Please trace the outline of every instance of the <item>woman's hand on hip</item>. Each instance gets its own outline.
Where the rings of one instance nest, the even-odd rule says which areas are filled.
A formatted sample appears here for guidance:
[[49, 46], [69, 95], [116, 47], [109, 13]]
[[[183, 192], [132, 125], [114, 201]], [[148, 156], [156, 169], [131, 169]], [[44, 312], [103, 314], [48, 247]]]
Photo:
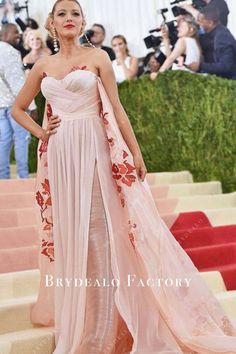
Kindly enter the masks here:
[[52, 115], [49, 119], [49, 121], [46, 130], [43, 130], [43, 132], [40, 138], [43, 141], [47, 141], [49, 139], [50, 135], [56, 134], [57, 130], [56, 130], [60, 125], [61, 119], [56, 115]]

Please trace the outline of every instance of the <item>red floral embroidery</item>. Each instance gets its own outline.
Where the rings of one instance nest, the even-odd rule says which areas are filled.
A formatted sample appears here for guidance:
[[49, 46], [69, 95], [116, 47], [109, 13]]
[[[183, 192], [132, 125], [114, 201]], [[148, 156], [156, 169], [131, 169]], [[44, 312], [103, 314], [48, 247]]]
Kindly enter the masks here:
[[110, 127], [108, 116], [108, 112], [104, 112], [102, 102], [100, 102], [100, 116], [102, 120], [105, 127], [107, 138], [111, 152], [114, 150], [116, 156], [122, 156], [121, 161], [112, 160], [112, 175], [115, 180], [117, 184], [117, 189], [121, 202], [122, 207], [126, 206], [125, 205], [125, 196], [122, 190], [121, 185], [122, 183], [129, 187], [135, 182], [137, 177], [133, 172], [137, 169], [127, 161], [129, 159], [129, 155], [126, 150], [122, 150], [117, 146], [115, 138], [110, 135], [112, 131]]
[[86, 70], [87, 68], [87, 66], [73, 66], [70, 72], [72, 72], [78, 70]]
[[135, 230], [137, 225], [134, 222], [133, 225], [130, 219], [128, 222], [128, 224], [130, 229], [129, 232], [129, 239], [134, 249], [135, 249], [135, 237], [136, 239], [134, 231]]
[[42, 75], [42, 79], [46, 77], [47, 77], [47, 76], [46, 72], [43, 72]]
[[36, 194], [36, 198], [37, 202], [41, 209], [43, 208], [44, 200], [40, 192], [38, 191]]
[[46, 108], [47, 106], [47, 118], [49, 119], [53, 114], [51, 105], [48, 103], [47, 104]]
[[[125, 160], [124, 159], [123, 163], [113, 164], [112, 167], [113, 177], [115, 180], [119, 180], [123, 183], [130, 187], [136, 180], [136, 176], [133, 174], [132, 173], [135, 169], [135, 167], [130, 164]], [[127, 152], [123, 151], [123, 158], [124, 158], [128, 156]]]
[[118, 185], [117, 186], [117, 190], [119, 194], [120, 199], [122, 207], [126, 206], [125, 205], [125, 196], [122, 190], [122, 187]]
[[115, 146], [114, 145], [114, 139], [112, 138], [108, 138], [107, 136], [107, 139], [111, 147]]
[[39, 149], [40, 155], [39, 156], [41, 160], [41, 158], [43, 153], [47, 152], [47, 147], [48, 143], [45, 141], [46, 142], [42, 142], [40, 145]]
[[107, 112], [103, 113], [103, 111], [101, 108], [100, 115], [101, 117], [105, 126], [107, 126], [109, 123], [106, 117], [108, 114]]
[[[41, 160], [43, 153], [46, 153], [47, 151], [48, 141], [43, 141], [45, 142], [41, 142], [39, 149], [39, 154], [40, 152], [39, 156]], [[48, 103], [47, 102], [46, 109], [47, 111], [46, 112], [48, 120], [49, 120], [49, 119], [53, 114], [51, 105]]]
[[52, 241], [47, 241], [43, 239], [42, 242], [42, 249], [41, 254], [42, 254], [48, 257], [51, 263], [52, 262], [54, 261], [54, 242]]
[[[52, 230], [53, 224], [48, 218], [46, 214], [48, 210], [48, 208], [52, 205], [51, 198], [49, 180], [45, 179], [43, 183], [41, 183], [43, 189], [42, 192], [38, 191], [37, 191], [36, 195], [36, 199], [38, 204], [40, 208], [41, 217], [43, 228], [44, 231], [48, 231], [48, 232]], [[41, 254], [45, 255], [46, 256], [50, 259], [50, 262], [54, 260], [53, 257], [53, 241], [49, 240], [50, 241], [46, 241], [44, 238], [42, 241], [42, 247]]]

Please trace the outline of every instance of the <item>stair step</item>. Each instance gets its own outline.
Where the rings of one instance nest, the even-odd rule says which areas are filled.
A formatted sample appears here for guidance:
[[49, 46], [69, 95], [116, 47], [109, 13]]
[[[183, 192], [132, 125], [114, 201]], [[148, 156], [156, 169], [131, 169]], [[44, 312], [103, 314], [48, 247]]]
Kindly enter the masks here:
[[225, 208], [229, 208], [236, 207], [236, 192], [231, 193], [218, 195], [200, 196], [181, 197], [177, 198], [155, 199], [156, 206], [161, 214], [174, 213], [183, 212], [198, 211], [204, 209], [215, 209], [224, 207]]
[[38, 268], [33, 270], [27, 270], [15, 272], [0, 274], [0, 290], [1, 288], [0, 296], [0, 300], [8, 299], [12, 298], [32, 296], [37, 294], [38, 292], [40, 280], [40, 273]]
[[26, 192], [24, 193], [20, 193], [4, 194], [0, 194], [0, 210], [3, 209], [8, 209], [27, 208], [33, 208], [36, 203], [34, 193], [30, 192]]
[[39, 327], [31, 323], [30, 316], [32, 306], [36, 303], [37, 296], [32, 296], [18, 298], [6, 299], [0, 301], [0, 318], [3, 319], [0, 323], [0, 334], [4, 334], [6, 333], [18, 331], [26, 329]]
[[171, 230], [176, 239], [184, 249], [191, 248], [217, 245], [231, 243], [236, 243], [236, 225], [221, 226], [215, 227], [209, 226], [211, 227], [202, 227], [199, 225], [194, 228], [190, 228], [183, 230]]
[[212, 209], [208, 209], [202, 208], [201, 212], [197, 211], [187, 212], [173, 213], [165, 214], [161, 214], [161, 216], [168, 227], [172, 230], [180, 230], [193, 227], [199, 226], [223, 226], [236, 224], [236, 207], [234, 208], [226, 208]]
[[30, 207], [32, 208], [8, 209], [2, 209], [0, 213], [0, 227], [2, 228], [26, 226], [30, 225], [30, 226], [38, 224], [37, 223], [37, 214], [36, 216], [37, 211], [35, 207]]
[[222, 276], [220, 272], [218, 271], [214, 271], [202, 272], [201, 270], [200, 274], [206, 283], [207, 285], [211, 290], [214, 294], [225, 292], [226, 290], [225, 284]]
[[147, 177], [146, 175], [147, 180], [150, 185], [166, 184], [179, 183], [193, 183], [193, 178], [192, 174], [188, 171], [179, 171], [177, 172], [155, 172], [147, 173]]
[[33, 269], [37, 269], [38, 267], [38, 263], [39, 247], [37, 246], [29, 246], [27, 247], [16, 248], [8, 249], [0, 249], [0, 273], [14, 272], [22, 270]]
[[203, 268], [200, 269], [201, 272], [211, 271], [215, 271], [216, 270], [220, 272], [222, 276], [226, 287], [228, 291], [231, 290], [236, 290], [236, 263], [231, 263], [233, 264], [226, 264], [222, 265], [214, 266]]
[[212, 182], [194, 183], [171, 184], [161, 185], [151, 185], [151, 191], [154, 198], [167, 198], [180, 197], [196, 195], [203, 195], [222, 194], [222, 186], [220, 182], [216, 181]]
[[3, 354], [51, 354], [55, 350], [54, 327], [47, 327], [45, 328], [40, 328], [28, 329], [15, 332], [8, 333], [6, 334], [0, 335], [0, 353]]
[[35, 182], [37, 181], [33, 178], [29, 178], [27, 179], [14, 179], [0, 180], [0, 194], [11, 194], [16, 193], [33, 192], [35, 187]]
[[197, 268], [201, 269], [209, 267], [215, 267], [227, 265], [235, 263], [235, 267], [236, 265], [236, 242], [231, 243], [216, 245], [207, 246], [192, 248], [186, 248], [185, 250], [190, 257]]
[[38, 227], [34, 226], [17, 226], [19, 227], [0, 228], [0, 249], [16, 248], [21, 247], [23, 246], [21, 245], [28, 246], [37, 245], [39, 241]]
[[229, 317], [236, 320], [236, 291], [229, 291], [225, 292], [217, 293], [216, 296], [219, 301]]

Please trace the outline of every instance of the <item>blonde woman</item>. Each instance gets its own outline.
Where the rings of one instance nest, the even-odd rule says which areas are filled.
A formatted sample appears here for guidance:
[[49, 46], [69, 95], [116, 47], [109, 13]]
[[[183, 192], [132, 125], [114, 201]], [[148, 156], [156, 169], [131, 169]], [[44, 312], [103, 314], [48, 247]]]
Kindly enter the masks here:
[[[78, 37], [82, 35], [86, 23], [82, 7], [77, 0], [57, 0], [50, 14], [50, 29], [59, 40], [60, 48], [56, 55], [38, 60], [32, 69], [25, 84], [17, 98], [13, 110], [14, 118], [39, 139], [36, 198], [39, 209], [41, 243], [40, 263], [41, 279], [39, 296], [32, 312], [32, 322], [51, 326], [55, 324], [55, 354], [157, 354], [205, 353], [210, 354], [236, 354], [236, 330], [220, 305], [185, 252], [177, 242], [160, 217], [145, 176], [147, 172], [141, 152], [127, 115], [120, 101], [112, 64], [107, 53], [103, 49], [83, 47], [78, 43]], [[41, 88], [47, 100], [47, 107], [43, 127], [35, 123], [25, 112], [29, 104]]]
[[[186, 67], [193, 62], [200, 63], [201, 59], [201, 51], [200, 46], [198, 40], [198, 31], [199, 27], [195, 19], [190, 15], [185, 15], [181, 17], [178, 23], [178, 40], [172, 52], [170, 49], [170, 43], [169, 38], [168, 31], [165, 26], [162, 31], [163, 38], [163, 42], [165, 46], [167, 58], [164, 63], [160, 68], [159, 73], [161, 73], [171, 68], [175, 70], [184, 70], [191, 71]], [[158, 73], [152, 73], [150, 77], [153, 81], [157, 77]], [[175, 61], [179, 61], [176, 65]]]
[[26, 35], [25, 39], [25, 43], [26, 47], [30, 49], [30, 51], [23, 59], [23, 64], [27, 75], [31, 69], [38, 59], [42, 58], [42, 57], [51, 55], [51, 49], [47, 48], [45, 44], [40, 31], [38, 30], [29, 30]]
[[135, 78], [137, 74], [138, 70], [138, 59], [130, 55], [126, 38], [122, 35], [115, 35], [112, 39], [111, 43], [113, 51], [115, 52], [116, 58], [113, 62], [112, 60], [112, 65], [114, 70], [117, 83], [120, 83], [126, 80], [130, 80]]

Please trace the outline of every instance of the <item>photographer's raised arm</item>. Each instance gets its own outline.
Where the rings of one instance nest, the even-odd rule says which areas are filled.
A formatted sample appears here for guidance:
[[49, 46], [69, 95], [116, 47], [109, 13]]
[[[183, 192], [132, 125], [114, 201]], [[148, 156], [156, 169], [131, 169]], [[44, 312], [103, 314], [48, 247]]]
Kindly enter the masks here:
[[184, 38], [179, 38], [173, 50], [169, 56], [167, 58], [164, 63], [161, 67], [159, 71], [161, 73], [167, 70], [172, 66], [176, 59], [185, 53], [186, 47], [185, 41]]
[[198, 19], [199, 11], [200, 10], [198, 10], [191, 5], [189, 4], [183, 4], [179, 6], [182, 8], [192, 15], [196, 20]]
[[42, 140], [45, 135], [45, 130], [32, 119], [26, 112], [26, 111], [33, 100], [40, 90], [40, 86], [42, 77], [41, 78], [42, 72], [42, 60], [38, 60], [29, 74], [27, 79], [24, 85], [17, 96], [14, 103], [12, 110], [12, 117], [22, 126], [32, 134], [38, 138]]

